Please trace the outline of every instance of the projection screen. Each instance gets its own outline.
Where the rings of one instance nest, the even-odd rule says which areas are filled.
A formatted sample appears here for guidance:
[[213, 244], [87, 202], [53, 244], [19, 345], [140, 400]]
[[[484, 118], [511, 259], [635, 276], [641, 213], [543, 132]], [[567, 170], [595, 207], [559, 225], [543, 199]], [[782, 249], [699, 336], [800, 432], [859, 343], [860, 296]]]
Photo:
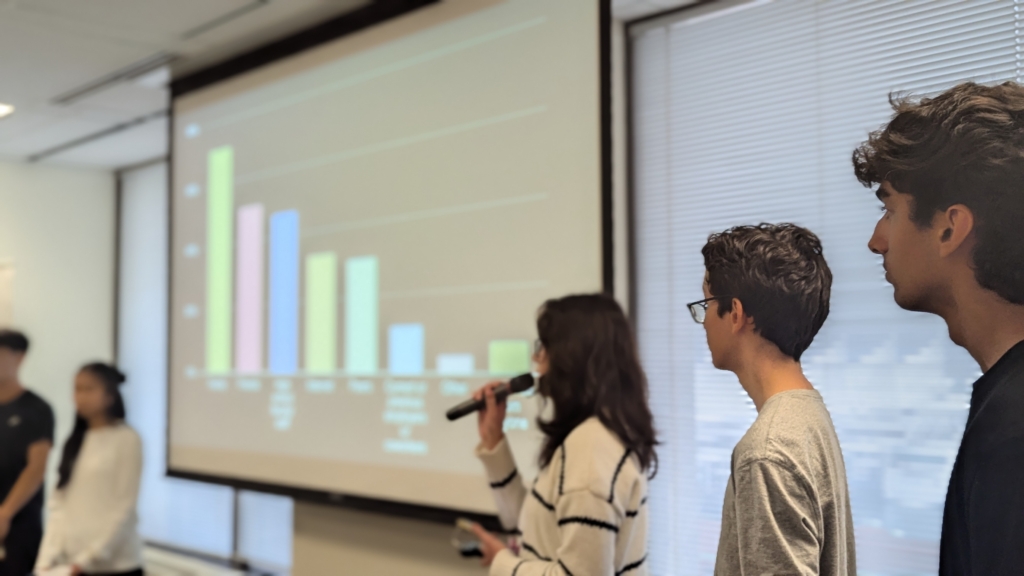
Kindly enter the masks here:
[[[474, 416], [450, 424], [443, 413], [485, 382], [530, 371], [537, 309], [549, 297], [602, 290], [604, 169], [602, 4], [596, 0], [450, 0], [436, 3], [257, 68], [176, 96], [173, 102], [169, 468], [172, 475], [358, 497], [482, 513], [494, 513], [489, 487], [473, 451], [478, 439]], [[505, 427], [525, 478], [533, 477], [539, 437], [535, 422], [541, 403], [537, 395], [511, 398]]]

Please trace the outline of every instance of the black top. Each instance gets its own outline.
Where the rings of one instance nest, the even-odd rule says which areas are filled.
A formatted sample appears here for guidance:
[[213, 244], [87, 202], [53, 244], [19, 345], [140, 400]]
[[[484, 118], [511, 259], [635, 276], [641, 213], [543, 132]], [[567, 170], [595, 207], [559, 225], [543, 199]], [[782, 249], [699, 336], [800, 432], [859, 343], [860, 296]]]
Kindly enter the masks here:
[[1011, 349], [974, 384], [967, 424], [953, 470], [945, 503], [940, 552], [940, 575], [998, 576], [1024, 574], [1024, 341]]
[[[6, 404], [0, 404], [0, 503], [4, 500], [26, 466], [29, 446], [41, 440], [53, 441], [54, 431], [54, 418], [52, 410], [47, 402], [31, 391], [25, 391], [21, 396]], [[12, 529], [24, 523], [41, 524], [43, 503], [43, 492], [41, 488], [12, 520]]]

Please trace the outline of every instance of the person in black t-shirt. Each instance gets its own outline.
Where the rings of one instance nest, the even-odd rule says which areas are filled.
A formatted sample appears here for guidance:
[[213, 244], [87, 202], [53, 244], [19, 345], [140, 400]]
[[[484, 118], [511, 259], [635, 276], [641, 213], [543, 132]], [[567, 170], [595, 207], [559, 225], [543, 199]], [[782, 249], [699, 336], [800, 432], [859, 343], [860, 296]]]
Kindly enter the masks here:
[[0, 576], [24, 576], [33, 571], [42, 535], [43, 482], [47, 459], [53, 442], [54, 418], [50, 406], [40, 397], [22, 386], [18, 378], [19, 369], [30, 344], [23, 334], [8, 330], [0, 330], [0, 542], [3, 552], [0, 562]]
[[867, 246], [882, 257], [887, 279], [893, 286], [896, 303], [904, 309], [933, 313], [945, 319], [951, 340], [968, 351], [985, 373], [973, 386], [967, 424], [949, 484], [942, 525], [939, 574], [948, 575], [998, 576], [1024, 574], [1024, 87], [1011, 82], [993, 86], [963, 83], [937, 96], [916, 101], [895, 99], [893, 119], [853, 153], [856, 176], [866, 186], [880, 184], [877, 194], [885, 209]]

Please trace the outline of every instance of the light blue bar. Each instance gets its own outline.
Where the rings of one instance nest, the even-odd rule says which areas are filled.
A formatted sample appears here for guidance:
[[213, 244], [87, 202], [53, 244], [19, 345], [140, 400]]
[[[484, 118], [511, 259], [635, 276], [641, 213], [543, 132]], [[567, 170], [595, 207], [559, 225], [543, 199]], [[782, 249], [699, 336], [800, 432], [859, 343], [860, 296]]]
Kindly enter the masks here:
[[270, 372], [278, 374], [292, 374], [298, 370], [299, 356], [299, 293], [300, 269], [299, 213], [293, 210], [274, 212], [269, 218], [269, 276], [268, 351]]
[[424, 371], [424, 351], [425, 341], [423, 324], [396, 324], [389, 327], [388, 358], [389, 372], [393, 375], [421, 375]]
[[436, 363], [436, 369], [439, 374], [446, 375], [471, 375], [475, 370], [475, 359], [473, 354], [463, 353], [456, 353], [452, 354], [441, 354], [437, 356]]

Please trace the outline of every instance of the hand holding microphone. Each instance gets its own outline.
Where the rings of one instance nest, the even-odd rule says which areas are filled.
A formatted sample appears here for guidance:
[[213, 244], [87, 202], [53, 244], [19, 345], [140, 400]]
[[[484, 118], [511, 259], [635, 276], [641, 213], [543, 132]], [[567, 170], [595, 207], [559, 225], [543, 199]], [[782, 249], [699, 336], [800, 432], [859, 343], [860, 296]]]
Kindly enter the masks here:
[[449, 421], [453, 421], [478, 410], [478, 425], [481, 437], [486, 448], [491, 449], [499, 443], [504, 436], [503, 429], [506, 408], [505, 401], [508, 395], [526, 391], [534, 385], [535, 377], [531, 372], [514, 377], [508, 382], [493, 381], [487, 384], [475, 392], [472, 398], [463, 402], [449, 410], [446, 415]]
[[503, 426], [506, 414], [507, 405], [503, 400], [499, 403], [495, 395], [495, 388], [505, 383], [495, 381], [487, 384], [475, 392], [473, 398], [478, 401], [482, 399], [485, 403], [484, 408], [478, 411], [478, 428], [482, 444], [487, 450], [491, 450], [500, 443], [504, 436]]

